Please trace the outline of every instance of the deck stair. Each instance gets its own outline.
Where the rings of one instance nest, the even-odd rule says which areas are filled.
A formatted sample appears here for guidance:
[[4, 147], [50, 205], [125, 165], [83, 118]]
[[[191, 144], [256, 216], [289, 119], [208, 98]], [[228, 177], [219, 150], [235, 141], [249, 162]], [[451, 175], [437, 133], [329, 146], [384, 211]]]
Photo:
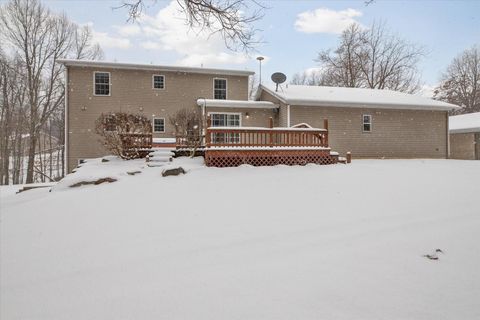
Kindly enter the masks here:
[[174, 153], [172, 149], [168, 148], [154, 148], [152, 152], [149, 155], [147, 159], [147, 165], [150, 167], [160, 167], [171, 162], [174, 155]]

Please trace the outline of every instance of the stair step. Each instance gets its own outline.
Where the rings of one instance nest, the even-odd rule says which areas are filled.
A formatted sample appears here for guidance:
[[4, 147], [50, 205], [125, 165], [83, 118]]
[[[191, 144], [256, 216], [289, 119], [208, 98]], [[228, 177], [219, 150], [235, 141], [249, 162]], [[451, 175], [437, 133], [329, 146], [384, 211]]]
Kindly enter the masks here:
[[167, 154], [166, 153], [164, 154], [150, 154], [149, 157], [170, 157], [175, 155], [171, 153]]
[[149, 162], [170, 162], [171, 160], [171, 158], [167, 157], [164, 157], [160, 158], [153, 158], [149, 159]]

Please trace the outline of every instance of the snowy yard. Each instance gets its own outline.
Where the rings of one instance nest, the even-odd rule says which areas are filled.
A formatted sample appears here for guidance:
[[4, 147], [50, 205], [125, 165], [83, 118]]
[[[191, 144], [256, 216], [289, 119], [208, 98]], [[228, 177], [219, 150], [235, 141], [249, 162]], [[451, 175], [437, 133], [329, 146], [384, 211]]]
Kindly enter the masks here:
[[[283, 166], [273, 167], [205, 168], [198, 160], [178, 159], [189, 172], [179, 177], [161, 177], [162, 168], [148, 168], [143, 161], [118, 161], [112, 158], [110, 162], [90, 162], [54, 187], [52, 191], [41, 189], [16, 194], [10, 189], [1, 189], [0, 319], [351, 319], [480, 319], [480, 161], [430, 160], [358, 160], [349, 165], [290, 167]], [[99, 174], [117, 178], [117, 182], [68, 188], [80, 180], [99, 178]], [[445, 254], [438, 253], [439, 260], [430, 260], [422, 255], [431, 254], [438, 248]], [[125, 173], [137, 170], [143, 171], [135, 176]]]

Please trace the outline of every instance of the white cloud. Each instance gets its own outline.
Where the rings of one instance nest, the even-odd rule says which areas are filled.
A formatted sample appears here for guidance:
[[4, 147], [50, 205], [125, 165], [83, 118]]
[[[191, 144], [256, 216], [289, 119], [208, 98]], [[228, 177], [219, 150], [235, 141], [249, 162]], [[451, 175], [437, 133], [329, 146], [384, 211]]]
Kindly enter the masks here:
[[94, 41], [99, 43], [102, 48], [111, 48], [128, 49], [131, 45], [130, 40], [127, 38], [123, 38], [119, 37], [111, 36], [107, 33], [93, 31], [93, 37]]
[[354, 19], [361, 16], [362, 12], [351, 8], [344, 10], [336, 11], [325, 8], [320, 8], [312, 11], [308, 11], [298, 14], [295, 23], [295, 30], [306, 33], [332, 33], [337, 34], [342, 32], [347, 27], [353, 23], [358, 22]]
[[423, 84], [417, 94], [423, 97], [429, 98], [433, 98], [434, 94], [434, 91], [438, 85], [433, 85]]
[[156, 50], [161, 49], [161, 45], [159, 43], [151, 41], [145, 41], [140, 43], [141, 47], [148, 50]]
[[101, 32], [95, 31], [93, 22], [88, 22], [80, 25], [87, 25], [91, 28], [92, 32], [92, 38], [93, 42], [97, 42], [102, 48], [108, 48], [127, 49], [131, 47], [131, 41], [127, 38], [117, 36], [113, 36], [106, 32]]
[[310, 76], [321, 73], [322, 72], [322, 68], [320, 67], [311, 67], [306, 69], [305, 69], [304, 73], [308, 76]]
[[192, 66], [198, 66], [202, 65], [214, 66], [217, 64], [242, 64], [249, 60], [248, 56], [242, 53], [232, 52], [226, 49], [223, 39], [218, 33], [212, 34], [207, 30], [199, 30], [191, 29], [185, 22], [185, 16], [177, 2], [173, 1], [168, 5], [162, 9], [154, 16], [143, 15], [139, 20], [139, 24], [141, 28], [140, 34], [144, 37], [144, 41], [139, 44], [145, 49], [163, 51], [173, 51], [178, 54], [181, 58], [177, 60], [177, 64]]
[[139, 25], [135, 24], [128, 24], [130, 25], [118, 26], [114, 26], [114, 27], [117, 31], [119, 35], [127, 37], [131, 36], [138, 35], [141, 33], [141, 29]]

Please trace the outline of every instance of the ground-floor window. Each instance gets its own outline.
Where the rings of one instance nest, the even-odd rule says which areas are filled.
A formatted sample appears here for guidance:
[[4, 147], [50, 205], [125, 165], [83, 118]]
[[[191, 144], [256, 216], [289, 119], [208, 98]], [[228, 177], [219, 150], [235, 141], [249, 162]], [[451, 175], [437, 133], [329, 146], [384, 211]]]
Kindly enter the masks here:
[[[241, 127], [241, 113], [210, 113], [211, 121], [211, 127]], [[212, 135], [212, 142], [217, 143], [239, 143], [240, 139], [239, 134], [226, 134], [220, 133]]]
[[371, 132], [372, 128], [372, 116], [370, 115], [363, 115], [363, 132]]
[[161, 133], [165, 132], [165, 119], [163, 118], [154, 118], [153, 121], [153, 131], [157, 133]]

